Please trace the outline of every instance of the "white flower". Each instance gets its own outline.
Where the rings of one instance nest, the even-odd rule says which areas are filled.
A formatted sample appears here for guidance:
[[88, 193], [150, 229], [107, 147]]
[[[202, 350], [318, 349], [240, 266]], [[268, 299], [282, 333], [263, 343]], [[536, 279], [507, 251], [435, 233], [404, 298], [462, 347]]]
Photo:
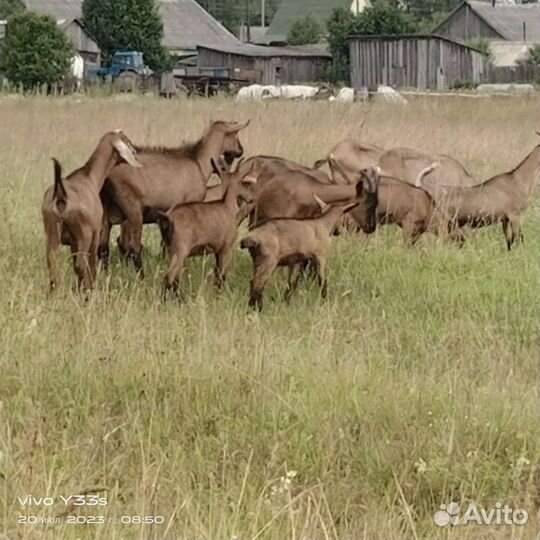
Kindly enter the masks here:
[[418, 474], [422, 474], [426, 472], [428, 468], [427, 463], [421, 458], [413, 465], [415, 465], [416, 471]]

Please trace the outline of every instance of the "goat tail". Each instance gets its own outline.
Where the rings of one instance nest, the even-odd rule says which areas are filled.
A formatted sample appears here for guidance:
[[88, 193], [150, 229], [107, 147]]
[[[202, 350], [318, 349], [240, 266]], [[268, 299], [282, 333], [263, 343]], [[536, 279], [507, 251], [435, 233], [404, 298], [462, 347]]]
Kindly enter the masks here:
[[327, 158], [317, 160], [314, 164], [313, 167], [313, 169], [319, 169], [329, 161], [329, 160], [328, 156]]
[[241, 240], [240, 245], [241, 249], [245, 249], [249, 251], [251, 255], [257, 253], [260, 247], [260, 242], [256, 239], [251, 236], [248, 236]]
[[249, 236], [241, 240], [240, 245], [241, 249], [250, 249], [256, 247], [258, 244], [254, 239]]
[[67, 201], [67, 193], [62, 178], [62, 169], [61, 165], [57, 159], [52, 158], [54, 166], [54, 184], [53, 199], [56, 203], [57, 208], [61, 212], [65, 209]]

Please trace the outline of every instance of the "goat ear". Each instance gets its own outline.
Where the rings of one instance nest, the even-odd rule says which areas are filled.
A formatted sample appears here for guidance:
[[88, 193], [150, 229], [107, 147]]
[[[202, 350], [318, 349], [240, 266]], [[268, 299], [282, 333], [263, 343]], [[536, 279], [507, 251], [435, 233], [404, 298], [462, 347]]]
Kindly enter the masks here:
[[344, 215], [345, 214], [349, 212], [355, 208], [359, 206], [359, 203], [355, 202], [356, 203], [352, 203], [346, 206], [345, 207], [343, 211]]
[[250, 121], [251, 120], [247, 120], [244, 124], [242, 124], [235, 122], [230, 123], [228, 127], [227, 132], [232, 133], [236, 133], [244, 129], [249, 125]]
[[237, 161], [236, 166], [234, 170], [234, 173], [238, 173], [242, 164], [243, 164], [244, 160], [244, 158], [242, 157]]
[[251, 176], [253, 171], [255, 167], [255, 163], [252, 161], [250, 166], [246, 173], [242, 176], [242, 181], [247, 181], [252, 183], [256, 183], [258, 179], [257, 177], [253, 176]]
[[120, 140], [113, 141], [113, 146], [118, 153], [122, 158], [125, 161], [131, 166], [135, 168], [141, 168], [142, 164], [136, 159], [132, 151], [124, 141]]
[[322, 211], [324, 212], [329, 206], [328, 204], [321, 199], [315, 194], [313, 192], [313, 196], [315, 200], [319, 206], [321, 210]]
[[360, 179], [356, 184], [356, 196], [358, 197], [362, 197], [364, 190], [364, 179]]

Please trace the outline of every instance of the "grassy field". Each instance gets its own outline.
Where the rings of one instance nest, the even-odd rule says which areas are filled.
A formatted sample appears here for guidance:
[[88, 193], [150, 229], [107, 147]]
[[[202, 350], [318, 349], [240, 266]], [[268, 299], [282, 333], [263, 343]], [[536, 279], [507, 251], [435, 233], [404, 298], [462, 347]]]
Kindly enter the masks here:
[[[262, 315], [246, 314], [250, 260], [238, 249], [228, 287], [218, 295], [210, 283], [211, 259], [190, 262], [185, 278], [188, 303], [160, 303], [159, 290], [164, 270], [155, 230], [145, 231], [146, 278], [141, 282], [116, 259], [87, 304], [72, 292], [73, 276], [66, 252], [59, 290], [49, 299], [39, 207], [44, 189], [52, 183], [51, 155], [60, 159], [68, 171], [83, 163], [104, 131], [120, 127], [136, 142], [172, 145], [197, 137], [211, 119], [252, 120], [242, 137], [248, 154], [278, 154], [307, 164], [324, 155], [334, 143], [348, 135], [387, 147], [401, 145], [454, 155], [480, 179], [514, 167], [537, 143], [539, 100], [420, 100], [404, 108], [296, 103], [235, 104], [227, 100], [177, 102], [138, 98], [132, 100], [14, 99], [0, 99], [0, 277], [0, 536], [2, 540], [236, 539], [308, 540], [533, 538], [538, 528], [540, 433], [538, 418], [538, 260], [540, 232], [536, 206], [529, 211], [524, 224], [525, 244], [508, 254], [499, 227], [471, 233], [463, 250], [425, 236], [413, 250], [405, 246], [399, 230], [387, 226], [369, 238], [351, 234], [337, 238], [329, 265], [330, 299], [321, 302], [313, 285], [304, 288], [288, 307], [281, 302], [285, 276], [275, 276]], [[469, 526], [438, 528], [433, 521], [435, 511], [452, 501], [491, 509], [498, 502], [529, 511], [529, 526]], [[107, 505], [76, 509], [71, 516], [104, 516], [104, 524], [71, 524], [65, 516], [56, 524], [21, 524], [19, 516], [52, 518], [65, 512], [61, 498], [96, 488], [106, 488]], [[52, 497], [53, 506], [23, 506], [18, 499]], [[162, 516], [163, 524], [142, 526], [129, 516]]]

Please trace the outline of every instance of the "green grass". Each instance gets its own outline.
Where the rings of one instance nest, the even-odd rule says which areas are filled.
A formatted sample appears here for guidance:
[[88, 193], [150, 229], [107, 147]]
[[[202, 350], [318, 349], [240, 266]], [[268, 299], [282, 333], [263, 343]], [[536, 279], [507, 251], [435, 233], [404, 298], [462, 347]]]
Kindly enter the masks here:
[[[72, 168], [85, 160], [102, 131], [122, 125], [133, 140], [176, 143], [186, 136], [195, 136], [208, 118], [254, 118], [245, 140], [248, 153], [276, 153], [307, 162], [323, 155], [334, 142], [353, 131], [367, 110], [301, 104], [235, 105], [226, 101], [163, 102], [142, 99], [131, 102], [36, 100], [0, 101], [2, 156], [0, 175], [0, 276], [0, 538], [48, 539], [277, 539], [532, 538], [537, 527], [539, 439], [538, 412], [538, 260], [540, 233], [536, 207], [528, 212], [524, 225], [525, 244], [507, 254], [499, 227], [471, 233], [464, 249], [425, 236], [413, 250], [405, 246], [398, 230], [387, 226], [370, 238], [347, 234], [336, 239], [329, 265], [330, 299], [321, 302], [314, 284], [304, 284], [289, 306], [282, 302], [285, 277], [278, 273], [267, 291], [264, 313], [256, 315], [246, 312], [250, 257], [238, 250], [226, 290], [217, 294], [211, 284], [212, 259], [190, 261], [184, 283], [188, 301], [161, 303], [159, 294], [164, 268], [155, 231], [145, 232], [146, 277], [142, 282], [116, 260], [87, 303], [71, 291], [73, 277], [66, 253], [58, 292], [48, 297], [39, 209], [43, 189], [53, 180], [48, 156], [55, 155]], [[501, 114], [492, 118], [492, 102], [417, 102], [404, 109], [371, 108], [361, 138], [380, 144], [399, 144], [447, 152], [462, 160], [479, 178], [514, 166], [531, 147], [537, 101], [497, 101]], [[73, 511], [73, 516], [104, 515], [106, 524], [19, 525], [17, 515], [57, 516], [65, 507], [20, 507], [17, 497], [68, 496], [93, 487], [107, 487], [108, 506]], [[454, 501], [492, 508], [497, 501], [529, 510], [530, 526], [437, 528], [431, 519], [441, 503]], [[163, 515], [164, 525], [124, 525], [120, 516]], [[506, 139], [497, 131], [506, 122]]]

